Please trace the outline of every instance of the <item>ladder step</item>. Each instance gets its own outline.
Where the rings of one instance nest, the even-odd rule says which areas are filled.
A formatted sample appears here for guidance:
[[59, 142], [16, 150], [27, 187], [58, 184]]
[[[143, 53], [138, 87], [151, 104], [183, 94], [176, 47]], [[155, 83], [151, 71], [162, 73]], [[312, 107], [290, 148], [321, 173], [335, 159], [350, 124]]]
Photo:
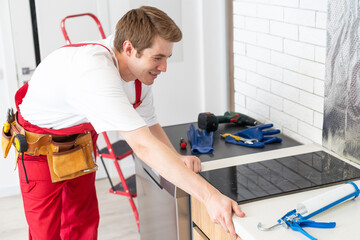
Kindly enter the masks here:
[[[133, 175], [131, 176], [126, 179], [126, 183], [128, 187], [131, 194], [136, 194], [136, 177], [137, 176]], [[124, 192], [124, 188], [122, 183], [121, 182], [119, 183], [118, 184], [114, 186], [115, 191], [120, 191]]]
[[[122, 140], [120, 140], [112, 144], [113, 150], [116, 156], [120, 156], [132, 150], [129, 145], [128, 145], [126, 141]], [[105, 154], [109, 154], [109, 151], [107, 147], [100, 149], [100, 153]]]

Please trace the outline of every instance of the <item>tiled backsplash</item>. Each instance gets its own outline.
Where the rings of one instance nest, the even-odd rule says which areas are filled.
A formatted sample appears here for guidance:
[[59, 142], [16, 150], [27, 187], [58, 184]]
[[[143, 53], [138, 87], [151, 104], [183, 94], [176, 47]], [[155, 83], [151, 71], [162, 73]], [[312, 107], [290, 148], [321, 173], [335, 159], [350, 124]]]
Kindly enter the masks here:
[[256, 118], [261, 122], [272, 123], [285, 134], [303, 143], [315, 142], [321, 144], [322, 140], [323, 111], [324, 107], [324, 84], [325, 74], [326, 40], [327, 0], [233, 0], [234, 46], [235, 109], [236, 111], [244, 113]]

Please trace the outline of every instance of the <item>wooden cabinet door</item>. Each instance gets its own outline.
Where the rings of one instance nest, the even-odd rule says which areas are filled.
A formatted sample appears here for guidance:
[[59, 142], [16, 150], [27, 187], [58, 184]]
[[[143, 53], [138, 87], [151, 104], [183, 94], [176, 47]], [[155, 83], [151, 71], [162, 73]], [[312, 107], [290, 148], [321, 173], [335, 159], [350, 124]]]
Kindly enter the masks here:
[[209, 238], [203, 233], [201, 231], [198, 227], [194, 226], [193, 229], [193, 240], [209, 240]]
[[[197, 227], [202, 230], [200, 231], [203, 233], [207, 236], [208, 239], [213, 240], [219, 240], [217, 239], [226, 240], [233, 240], [232, 236], [228, 233], [225, 232], [222, 227], [218, 224], [214, 224], [211, 220], [207, 212], [206, 208], [202, 203], [195, 199], [196, 198], [191, 197], [192, 220], [192, 221], [197, 225]], [[241, 238], [237, 238], [237, 240], [241, 240]]]

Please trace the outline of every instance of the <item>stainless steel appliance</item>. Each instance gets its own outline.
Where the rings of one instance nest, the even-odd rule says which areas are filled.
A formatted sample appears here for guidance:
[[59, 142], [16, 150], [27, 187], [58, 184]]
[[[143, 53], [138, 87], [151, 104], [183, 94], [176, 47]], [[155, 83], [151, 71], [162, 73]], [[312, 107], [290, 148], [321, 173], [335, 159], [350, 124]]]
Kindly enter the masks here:
[[191, 239], [191, 230], [190, 201], [189, 195], [183, 191], [167, 181], [138, 158], [135, 156], [135, 162], [137, 189], [137, 194], [139, 214], [141, 240], [175, 240], [182, 239], [187, 240]]

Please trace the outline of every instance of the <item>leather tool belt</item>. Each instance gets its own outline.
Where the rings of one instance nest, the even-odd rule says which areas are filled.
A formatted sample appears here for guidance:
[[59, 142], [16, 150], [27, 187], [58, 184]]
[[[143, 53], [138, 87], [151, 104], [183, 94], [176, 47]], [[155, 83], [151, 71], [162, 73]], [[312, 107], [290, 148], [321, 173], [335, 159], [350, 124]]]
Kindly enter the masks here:
[[[24, 135], [28, 145], [27, 149], [23, 154], [34, 156], [46, 155], [47, 157], [51, 178], [53, 182], [57, 182], [74, 178], [96, 171], [98, 167], [95, 162], [95, 159], [91, 134], [90, 132], [86, 133], [63, 136], [44, 134], [40, 134], [27, 131], [15, 120], [15, 122], [11, 124], [10, 130], [7, 134], [2, 129], [1, 147], [4, 154], [4, 158], [6, 158], [13, 142], [15, 135], [20, 134]], [[19, 152], [16, 151], [15, 164], [15, 169], [16, 167]]]

